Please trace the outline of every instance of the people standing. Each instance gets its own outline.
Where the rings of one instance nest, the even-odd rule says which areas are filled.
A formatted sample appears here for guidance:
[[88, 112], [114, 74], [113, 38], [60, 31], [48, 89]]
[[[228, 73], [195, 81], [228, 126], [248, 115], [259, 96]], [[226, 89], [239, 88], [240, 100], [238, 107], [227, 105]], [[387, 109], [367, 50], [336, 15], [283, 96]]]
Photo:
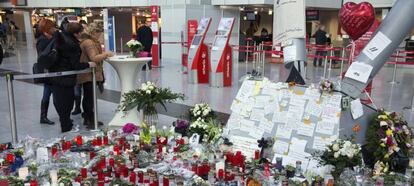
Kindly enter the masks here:
[[[103, 71], [103, 60], [114, 55], [110, 52], [103, 52], [100, 42], [98, 40], [99, 33], [99, 29], [92, 26], [88, 28], [89, 33], [84, 32], [81, 36], [80, 45], [82, 52], [80, 59], [80, 63], [87, 63], [91, 61], [96, 63], [96, 82], [104, 82]], [[77, 83], [82, 86], [83, 90], [83, 96], [82, 103], [84, 123], [89, 129], [94, 129], [94, 121], [93, 88], [92, 75], [90, 74], [79, 74], [77, 79]], [[103, 123], [98, 121], [99, 125], [103, 125]]]
[[[91, 67], [96, 67], [96, 64], [92, 62], [86, 63], [80, 63], [81, 50], [80, 46], [79, 41], [80, 36], [83, 30], [83, 26], [78, 23], [68, 23], [65, 30], [60, 33], [56, 34], [56, 49], [59, 57], [55, 64], [50, 68], [50, 72], [56, 72], [78, 70], [82, 70]], [[73, 106], [74, 100], [74, 88], [76, 84], [77, 79], [77, 75], [71, 75], [65, 76], [51, 78], [54, 105], [58, 113], [62, 132], [75, 132], [79, 131], [78, 126], [73, 125], [72, 121], [70, 117]]]
[[318, 66], [323, 66], [322, 65], [322, 61], [326, 53], [325, 49], [322, 49], [320, 48], [324, 46], [322, 45], [326, 45], [327, 41], [326, 33], [324, 25], [321, 25], [318, 30], [317, 30], [313, 36], [314, 38], [315, 36], [315, 44], [318, 45], [316, 50], [315, 57], [313, 63], [314, 67], [316, 67], [317, 65], [317, 59], [319, 62]]
[[[137, 31], [137, 38], [136, 38], [144, 47], [143, 51], [148, 52], [150, 55], [153, 42], [153, 36], [151, 28], [145, 24], [141, 23]], [[147, 65], [151, 70], [152, 61], [149, 61]]]
[[[53, 35], [57, 30], [54, 22], [48, 19], [42, 19], [39, 23], [37, 29], [39, 35], [38, 36], [36, 44], [37, 53], [40, 54], [48, 45], [52, 40]], [[51, 93], [52, 95], [51, 84], [46, 79], [44, 83], [43, 94], [41, 102], [41, 106], [40, 121], [41, 124], [46, 124], [53, 125], [54, 123], [55, 122], [49, 120], [47, 117], [50, 99]]]

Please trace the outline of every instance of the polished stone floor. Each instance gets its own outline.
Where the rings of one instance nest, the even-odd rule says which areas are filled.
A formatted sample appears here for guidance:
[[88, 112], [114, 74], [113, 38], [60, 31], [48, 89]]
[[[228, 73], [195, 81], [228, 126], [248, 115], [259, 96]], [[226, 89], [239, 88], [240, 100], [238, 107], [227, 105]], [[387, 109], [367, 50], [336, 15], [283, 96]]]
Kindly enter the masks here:
[[[230, 107], [232, 100], [235, 96], [241, 84], [239, 80], [248, 72], [252, 70], [252, 64], [243, 62], [234, 64], [233, 73], [233, 87], [215, 88], [210, 87], [206, 84], [188, 84], [186, 75], [181, 72], [180, 61], [162, 60], [162, 67], [141, 73], [136, 79], [137, 88], [140, 82], [147, 81], [155, 81], [159, 86], [171, 88], [174, 91], [183, 93], [187, 96], [186, 100], [173, 104], [168, 105], [169, 111], [167, 112], [160, 111], [159, 122], [166, 124], [170, 123], [188, 108], [196, 103], [202, 102], [206, 102], [210, 104], [212, 108], [220, 113], [224, 119], [230, 114]], [[41, 138], [48, 138], [61, 136], [59, 125], [49, 126], [39, 124], [40, 102], [43, 90], [41, 85], [34, 84], [29, 81], [20, 81], [14, 81], [14, 87], [17, 117], [18, 135], [20, 139], [29, 136]], [[405, 117], [410, 121], [414, 121], [414, 114], [407, 110], [403, 110], [403, 107], [410, 106], [414, 91], [414, 68], [403, 66], [398, 68], [397, 79], [399, 84], [392, 84], [388, 83], [392, 78], [392, 67], [384, 67], [374, 80], [372, 98], [376, 106], [404, 113]], [[9, 113], [5, 75], [7, 70], [16, 73], [31, 74], [32, 66], [36, 59], [36, 53], [32, 44], [20, 43], [15, 51], [13, 51], [10, 57], [5, 58], [0, 68], [0, 143], [11, 141]], [[109, 64], [104, 64], [106, 81], [105, 86], [105, 94], [99, 95], [98, 108], [99, 120], [108, 123], [111, 119], [117, 106], [119, 99], [119, 80], [115, 72]], [[266, 63], [265, 68], [265, 76], [274, 81], [285, 81], [289, 73], [282, 64]], [[319, 82], [323, 73], [323, 68], [315, 68], [310, 64], [307, 70], [307, 83], [315, 83]], [[49, 118], [54, 121], [59, 120], [55, 110], [51, 102], [49, 113]], [[336, 80], [339, 73], [339, 69], [332, 69], [332, 76]], [[76, 124], [81, 124], [82, 121], [79, 115], [72, 118]], [[81, 131], [85, 132], [85, 128]]]

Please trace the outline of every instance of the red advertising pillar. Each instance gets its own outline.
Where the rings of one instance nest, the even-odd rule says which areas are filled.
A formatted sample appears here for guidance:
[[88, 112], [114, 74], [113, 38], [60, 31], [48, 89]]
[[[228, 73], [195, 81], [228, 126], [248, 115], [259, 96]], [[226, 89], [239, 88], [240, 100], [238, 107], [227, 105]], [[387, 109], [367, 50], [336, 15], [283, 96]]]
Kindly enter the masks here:
[[159, 36], [159, 26], [158, 22], [159, 18], [159, 6], [150, 6], [151, 14], [151, 27], [153, 34], [153, 43], [151, 52], [152, 54], [152, 67], [159, 67], [161, 66], [160, 61], [160, 56], [159, 54], [160, 50]]
[[232, 47], [231, 49], [230, 45], [227, 45], [224, 52], [223, 59], [222, 59], [224, 63], [223, 68], [223, 86], [231, 86], [232, 84]]

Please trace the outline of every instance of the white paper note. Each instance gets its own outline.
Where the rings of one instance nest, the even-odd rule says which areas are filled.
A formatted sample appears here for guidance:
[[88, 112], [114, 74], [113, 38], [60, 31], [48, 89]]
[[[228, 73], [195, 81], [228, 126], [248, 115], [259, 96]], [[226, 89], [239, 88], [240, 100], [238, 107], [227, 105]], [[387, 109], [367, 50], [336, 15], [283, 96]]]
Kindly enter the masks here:
[[278, 140], [276, 140], [273, 146], [273, 151], [278, 154], [285, 155], [288, 153], [289, 149], [289, 143], [284, 141]]
[[277, 128], [276, 135], [277, 139], [278, 138], [290, 139], [293, 129], [293, 127], [285, 124], [279, 124]]
[[351, 101], [351, 113], [354, 120], [355, 120], [362, 116], [363, 114], [363, 108], [360, 100], [358, 97], [358, 99]]
[[363, 83], [367, 83], [368, 80], [370, 75], [373, 68], [372, 66], [361, 62], [357, 62], [357, 61], [353, 63], [352, 63], [345, 75], [345, 77], [347, 77]]
[[310, 101], [309, 101], [306, 107], [306, 113], [308, 113], [315, 116], [320, 117], [320, 116], [322, 112], [322, 110], [321, 106], [316, 103], [316, 101], [312, 100]]
[[254, 126], [255, 128], [255, 122], [253, 121], [248, 120], [244, 119], [243, 118], [240, 122], [240, 130], [245, 132], [249, 132]]
[[298, 122], [297, 125], [298, 125], [297, 128], [297, 134], [311, 137], [313, 136], [315, 128], [315, 123], [306, 124], [302, 122]]
[[281, 111], [277, 111], [275, 112], [274, 112], [272, 120], [272, 122], [279, 123], [281, 123], [286, 124], [288, 119], [287, 114], [287, 112], [285, 111], [279, 112]]
[[274, 124], [266, 118], [264, 118], [260, 121], [259, 126], [259, 128], [264, 130], [265, 132], [270, 133], [271, 133], [272, 129], [273, 131], [274, 125]]
[[290, 148], [289, 147], [289, 152], [293, 151], [300, 152], [304, 152], [307, 144], [307, 140], [301, 139], [294, 137], [293, 137], [291, 141]]
[[261, 121], [262, 119], [263, 117], [264, 119], [264, 110], [260, 109], [258, 109], [254, 108], [254, 110], [253, 108], [250, 116], [250, 119], [256, 121]]
[[374, 60], [388, 45], [392, 42], [386, 35], [379, 31], [375, 36], [375, 37], [371, 39], [371, 40], [364, 49], [363, 52], [364, 54], [372, 60]]
[[48, 151], [47, 148], [43, 147], [39, 147], [38, 149], [37, 147], [36, 154], [36, 159], [38, 163], [44, 163], [48, 161], [49, 159], [48, 155]]
[[254, 138], [256, 139], [260, 139], [262, 138], [265, 131], [265, 130], [255, 127], [253, 128], [251, 128], [249, 132], [249, 135]]
[[314, 139], [312, 148], [316, 150], [325, 150], [327, 145], [331, 144], [332, 140], [333, 141], [335, 140], [332, 138], [326, 138], [318, 136], [315, 136]]
[[323, 121], [318, 122], [316, 129], [316, 131], [317, 133], [329, 135], [333, 135], [334, 130], [335, 126], [335, 123], [330, 122], [322, 120]]
[[267, 103], [264, 108], [264, 111], [265, 115], [273, 113], [273, 112], [278, 110], [280, 109], [279, 104], [277, 100], [275, 100], [275, 101]]
[[256, 96], [255, 98], [255, 102], [254, 107], [259, 108], [264, 108], [266, 104], [267, 105], [270, 101], [270, 98], [272, 97], [268, 96]]

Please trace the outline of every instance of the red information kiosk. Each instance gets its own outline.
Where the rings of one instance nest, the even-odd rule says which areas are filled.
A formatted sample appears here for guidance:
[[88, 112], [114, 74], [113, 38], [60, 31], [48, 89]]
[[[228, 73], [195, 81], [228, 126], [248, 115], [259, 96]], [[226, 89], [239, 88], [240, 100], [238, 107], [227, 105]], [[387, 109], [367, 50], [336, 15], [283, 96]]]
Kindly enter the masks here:
[[232, 49], [229, 44], [229, 41], [233, 27], [235, 18], [222, 18], [220, 21], [219, 26], [217, 30], [213, 45], [211, 49], [211, 71], [209, 76], [210, 80], [210, 86], [215, 87], [232, 86]]
[[201, 19], [197, 29], [197, 34], [193, 38], [188, 54], [188, 79], [189, 83], [209, 83], [209, 68], [208, 47], [204, 44], [204, 40], [207, 32], [209, 28], [211, 22], [211, 18], [204, 18]]

